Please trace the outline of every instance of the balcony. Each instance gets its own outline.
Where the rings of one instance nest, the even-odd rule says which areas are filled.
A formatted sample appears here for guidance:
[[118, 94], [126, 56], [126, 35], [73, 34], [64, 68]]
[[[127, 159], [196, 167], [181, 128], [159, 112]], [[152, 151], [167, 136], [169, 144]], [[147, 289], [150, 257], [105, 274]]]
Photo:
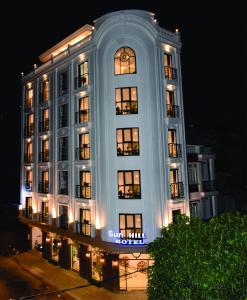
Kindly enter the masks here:
[[189, 192], [192, 193], [199, 192], [199, 184], [197, 183], [192, 183], [194, 184], [189, 184]]
[[83, 144], [83, 147], [81, 148], [76, 148], [75, 151], [75, 159], [78, 160], [89, 160], [90, 158], [90, 148], [88, 144]]
[[84, 74], [82, 75], [84, 76], [79, 76], [74, 78], [74, 87], [75, 89], [79, 88], [88, 84], [88, 74], [86, 73]]
[[25, 218], [32, 219], [33, 214], [33, 210], [32, 207], [26, 207], [23, 211], [23, 215]]
[[63, 114], [63, 116], [59, 118], [58, 127], [58, 128], [67, 127], [68, 125], [68, 120], [67, 116], [64, 116]]
[[63, 214], [59, 216], [59, 228], [64, 229], [68, 229], [68, 216], [65, 214]]
[[40, 193], [49, 193], [49, 181], [45, 181], [43, 182], [39, 182], [38, 191]]
[[33, 155], [28, 153], [25, 153], [24, 156], [24, 163], [32, 163], [33, 159]]
[[60, 161], [64, 161], [68, 160], [68, 149], [69, 148], [66, 147], [62, 148], [59, 152], [59, 158], [58, 156], [59, 160]]
[[177, 69], [173, 68], [169, 66], [165, 66], [164, 68], [165, 78], [169, 80], [176, 80], [177, 78]]
[[25, 182], [24, 183], [24, 189], [27, 191], [32, 191], [32, 182], [31, 181], [27, 181]]
[[79, 221], [75, 221], [76, 231], [76, 233], [81, 235], [88, 236], [90, 237], [91, 235], [91, 229], [92, 225], [91, 224], [88, 220], [84, 220], [84, 222], [83, 223]]
[[78, 185], [75, 186], [76, 190], [76, 198], [89, 199], [91, 199], [91, 187], [88, 183], [84, 183], [84, 186]]
[[170, 185], [171, 193], [171, 198], [174, 199], [184, 198], [184, 187], [183, 182], [175, 182], [177, 183], [173, 183]]
[[49, 120], [47, 119], [39, 123], [39, 132], [45, 132], [49, 130]]
[[168, 145], [169, 157], [173, 158], [177, 158], [182, 156], [182, 148], [181, 144], [169, 143]]
[[59, 188], [58, 193], [58, 194], [63, 195], [68, 195], [68, 187], [67, 186], [65, 187], [62, 188], [62, 187]]
[[209, 181], [202, 181], [202, 191], [205, 192], [211, 192], [216, 191], [216, 186], [215, 181], [211, 180]]
[[85, 110], [81, 110], [75, 113], [75, 123], [84, 123], [89, 121], [89, 109], [83, 109]]
[[171, 105], [172, 104], [168, 104], [166, 105], [167, 111], [167, 117], [172, 118], [179, 118], [179, 106]]
[[44, 151], [39, 153], [39, 162], [49, 162], [49, 150], [48, 149], [44, 150]]
[[44, 214], [40, 213], [38, 215], [38, 219], [40, 223], [44, 223], [48, 224], [49, 222], [49, 218], [48, 214]]
[[24, 127], [24, 137], [29, 137], [33, 135], [34, 133], [34, 124], [30, 124], [30, 125]]
[[25, 112], [30, 112], [33, 107], [33, 101], [34, 100], [30, 99], [26, 101], [25, 102], [24, 108]]

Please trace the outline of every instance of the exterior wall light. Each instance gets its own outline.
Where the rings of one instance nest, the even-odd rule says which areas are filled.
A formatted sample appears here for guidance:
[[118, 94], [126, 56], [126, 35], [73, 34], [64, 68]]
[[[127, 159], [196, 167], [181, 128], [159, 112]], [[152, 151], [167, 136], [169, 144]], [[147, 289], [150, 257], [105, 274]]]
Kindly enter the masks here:
[[113, 260], [112, 262], [112, 266], [115, 267], [119, 266], [118, 265], [118, 261], [117, 260]]
[[57, 248], [58, 246], [59, 248], [62, 246], [62, 242], [58, 242], [57, 244]]
[[105, 259], [104, 258], [100, 258], [100, 262], [103, 263], [105, 262]]
[[88, 252], [84, 255], [88, 258], [90, 257], [90, 253]]
[[46, 237], [46, 241], [48, 244], [51, 240], [51, 238], [50, 237]]

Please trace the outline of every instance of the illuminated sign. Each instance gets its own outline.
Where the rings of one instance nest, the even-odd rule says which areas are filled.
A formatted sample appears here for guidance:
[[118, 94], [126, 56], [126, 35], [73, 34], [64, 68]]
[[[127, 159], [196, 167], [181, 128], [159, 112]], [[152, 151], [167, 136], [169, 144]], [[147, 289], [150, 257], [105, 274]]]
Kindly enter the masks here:
[[129, 233], [127, 237], [122, 233], [112, 232], [114, 231], [110, 231], [112, 230], [108, 231], [108, 236], [111, 237], [115, 238], [115, 243], [119, 244], [128, 245], [144, 245], [144, 243], [143, 239], [146, 239], [146, 237], [145, 233]]

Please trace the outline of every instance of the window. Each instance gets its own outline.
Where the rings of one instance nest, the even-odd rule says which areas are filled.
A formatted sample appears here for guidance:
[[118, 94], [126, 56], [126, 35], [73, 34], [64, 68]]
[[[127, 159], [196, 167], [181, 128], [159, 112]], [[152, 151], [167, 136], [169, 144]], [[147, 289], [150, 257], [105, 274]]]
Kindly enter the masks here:
[[47, 171], [42, 171], [41, 174], [41, 182], [39, 184], [39, 193], [48, 193], [49, 191], [49, 172]]
[[68, 229], [68, 206], [63, 205], [59, 205], [59, 224], [60, 228], [64, 229]]
[[188, 178], [189, 184], [197, 184], [198, 182], [197, 167], [197, 165], [195, 164], [188, 163]]
[[166, 105], [167, 113], [167, 117], [174, 118], [178, 118], [179, 116], [179, 106], [176, 106], [175, 103], [175, 96], [174, 91], [166, 90]]
[[58, 126], [59, 128], [68, 126], [68, 104], [63, 104], [65, 105], [60, 105], [58, 108]]
[[181, 215], [181, 210], [179, 209], [175, 209], [177, 210], [172, 210], [172, 217], [173, 223], [176, 223], [177, 221], [177, 216], [180, 215]]
[[48, 77], [45, 77], [41, 82], [41, 89], [40, 100], [41, 102], [45, 102], [49, 100], [49, 88], [50, 86]]
[[48, 202], [46, 202], [42, 201], [41, 204], [41, 209], [40, 222], [42, 223], [46, 223], [48, 222], [49, 214], [49, 209]]
[[40, 128], [39, 126], [40, 132], [44, 132], [49, 130], [49, 110], [47, 107], [46, 109], [42, 109], [41, 111], [41, 115]]
[[82, 63], [78, 65], [78, 73], [77, 82], [75, 82], [75, 87], [78, 88], [76, 87], [81, 87], [87, 85], [89, 81], [88, 70], [88, 61], [86, 61], [82, 62]]
[[32, 206], [32, 197], [26, 197], [25, 202], [25, 217], [30, 218], [32, 218], [32, 211], [33, 213]]
[[90, 209], [80, 209], [80, 234], [88, 236], [91, 236], [91, 214]]
[[32, 189], [32, 179], [33, 175], [32, 174], [32, 170], [26, 170], [25, 183], [25, 190], [31, 191]]
[[64, 71], [59, 74], [58, 91], [59, 96], [61, 96], [68, 93], [68, 71], [66, 71], [68, 70]]
[[139, 169], [134, 171], [118, 171], [118, 198], [121, 199], [140, 199], [141, 197], [140, 177], [140, 173]]
[[125, 128], [123, 129], [117, 129], [117, 155], [120, 156], [139, 155], [139, 129], [137, 128]]
[[189, 203], [190, 207], [190, 215], [193, 216], [198, 216], [198, 203], [196, 202], [191, 202]]
[[184, 196], [184, 192], [183, 183], [181, 182], [179, 182], [179, 170], [175, 168], [174, 169], [170, 169], [170, 179], [171, 197], [172, 199], [181, 198], [185, 197]]
[[115, 75], [130, 74], [136, 73], [136, 58], [135, 53], [132, 49], [127, 47], [123, 47], [123, 48], [118, 49], [114, 56], [115, 64]]
[[62, 137], [60, 138], [59, 139], [59, 146], [58, 144], [59, 149], [59, 153], [58, 157], [59, 161], [69, 160], [68, 159], [68, 137]]
[[89, 160], [90, 158], [90, 148], [89, 133], [83, 133], [79, 135], [79, 148], [76, 149], [76, 159], [81, 160]]
[[44, 139], [44, 141], [42, 138], [41, 143], [41, 152], [39, 154], [39, 162], [48, 162], [49, 160], [49, 143], [48, 139]]
[[89, 120], [89, 99], [88, 97], [84, 97], [79, 99], [79, 110], [80, 111], [76, 112], [76, 123], [81, 123], [88, 122]]
[[26, 151], [24, 155], [24, 162], [27, 163], [32, 163], [33, 159], [33, 146], [32, 142], [27, 142], [26, 145]]
[[117, 115], [136, 114], [138, 113], [138, 108], [137, 91], [137, 87], [126, 87], [122, 88], [119, 88], [115, 89], [115, 97], [116, 109], [116, 113]]
[[91, 172], [89, 171], [80, 171], [80, 185], [77, 185], [76, 188], [76, 197], [78, 198], [91, 199]]
[[177, 141], [177, 134], [175, 129], [168, 129], [168, 147], [169, 157], [175, 158], [180, 157], [181, 157], [181, 144], [178, 144]]
[[25, 96], [25, 108], [31, 109], [33, 106], [33, 90], [32, 86], [27, 85], [29, 86], [26, 87]]
[[165, 78], [170, 79], [168, 80], [172, 80], [177, 79], [177, 70], [174, 68], [173, 67], [172, 55], [167, 53], [164, 53], [164, 68]]
[[26, 117], [25, 123], [26, 125], [24, 131], [25, 137], [28, 137], [34, 134], [34, 115], [32, 112], [31, 114], [27, 114]]
[[59, 171], [59, 190], [58, 192], [59, 194], [68, 195], [68, 171]]
[[119, 232], [122, 233], [125, 238], [129, 238], [129, 234], [138, 233], [142, 233], [142, 214], [119, 214]]

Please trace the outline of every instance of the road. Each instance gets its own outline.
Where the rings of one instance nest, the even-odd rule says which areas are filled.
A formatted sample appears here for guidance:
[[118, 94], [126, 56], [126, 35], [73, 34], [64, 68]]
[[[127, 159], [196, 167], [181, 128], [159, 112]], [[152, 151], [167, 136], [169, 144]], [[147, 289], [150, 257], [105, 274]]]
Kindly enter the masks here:
[[[24, 270], [14, 261], [8, 257], [4, 257], [0, 256], [0, 300], [20, 299], [22, 297], [28, 296], [36, 294], [43, 293], [56, 290], [56, 288], [49, 286], [44, 282], [40, 279], [36, 277]], [[62, 293], [59, 294], [54, 294], [42, 296], [38, 296], [34, 298], [30, 298], [28, 299], [43, 300], [52, 300], [57, 299], [68, 300], [72, 300], [73, 298], [66, 294]]]

